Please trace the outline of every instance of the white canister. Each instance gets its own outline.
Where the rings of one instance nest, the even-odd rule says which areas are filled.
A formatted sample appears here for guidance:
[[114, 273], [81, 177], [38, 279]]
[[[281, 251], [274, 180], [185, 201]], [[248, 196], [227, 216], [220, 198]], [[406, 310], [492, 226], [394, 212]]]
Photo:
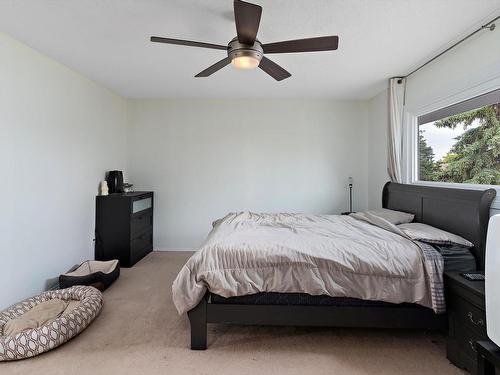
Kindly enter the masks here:
[[109, 193], [108, 184], [107, 186], [107, 181], [101, 181], [100, 186], [100, 195], [105, 196], [107, 196]]

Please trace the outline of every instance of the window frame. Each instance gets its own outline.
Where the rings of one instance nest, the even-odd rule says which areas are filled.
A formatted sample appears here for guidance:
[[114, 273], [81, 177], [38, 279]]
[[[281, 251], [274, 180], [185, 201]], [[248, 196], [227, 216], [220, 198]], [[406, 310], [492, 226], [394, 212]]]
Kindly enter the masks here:
[[[405, 111], [403, 138], [403, 174], [404, 182], [415, 185], [480, 190], [491, 188], [497, 190], [497, 196], [492, 204], [491, 209], [500, 210], [500, 185], [473, 184], [429, 181], [419, 180], [419, 170], [420, 166], [419, 159], [419, 119], [423, 118], [433, 118], [436, 114], [443, 113], [443, 118], [449, 116], [449, 110], [454, 108], [458, 109], [465, 108], [461, 111], [456, 113], [464, 112], [475, 108], [469, 108], [473, 102], [483, 103], [482, 98], [494, 95], [500, 95], [500, 88], [497, 83], [496, 87], [483, 88], [482, 92], [468, 92], [426, 107], [414, 112]], [[481, 104], [478, 108], [487, 104]]]

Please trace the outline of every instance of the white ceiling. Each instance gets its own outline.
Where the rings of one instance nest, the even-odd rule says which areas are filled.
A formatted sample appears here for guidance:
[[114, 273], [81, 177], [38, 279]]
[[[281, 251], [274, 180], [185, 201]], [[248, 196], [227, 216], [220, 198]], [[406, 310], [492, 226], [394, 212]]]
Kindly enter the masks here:
[[364, 99], [372, 97], [385, 87], [387, 78], [407, 72], [441, 49], [500, 11], [500, 0], [254, 0], [264, 8], [258, 37], [263, 43], [291, 39], [328, 35], [340, 35], [340, 50], [331, 52], [275, 55], [267, 56], [292, 73], [292, 77], [278, 83], [261, 70], [241, 71], [229, 66], [208, 78], [193, 78], [194, 75], [225, 56], [225, 51], [159, 44], [148, 42], [151, 35], [225, 44], [236, 35], [231, 0], [0, 0], [0, 29], [27, 44], [124, 96], [132, 98], [311, 98]]

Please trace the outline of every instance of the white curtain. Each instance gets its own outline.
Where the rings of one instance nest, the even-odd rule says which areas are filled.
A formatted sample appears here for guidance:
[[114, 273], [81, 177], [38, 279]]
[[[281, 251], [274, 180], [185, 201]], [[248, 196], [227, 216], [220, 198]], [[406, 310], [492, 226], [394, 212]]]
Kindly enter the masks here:
[[388, 171], [391, 181], [401, 183], [402, 181], [402, 155], [403, 133], [403, 117], [404, 113], [403, 109], [404, 105], [405, 79], [397, 78], [390, 78], [389, 107], [389, 118], [388, 167]]

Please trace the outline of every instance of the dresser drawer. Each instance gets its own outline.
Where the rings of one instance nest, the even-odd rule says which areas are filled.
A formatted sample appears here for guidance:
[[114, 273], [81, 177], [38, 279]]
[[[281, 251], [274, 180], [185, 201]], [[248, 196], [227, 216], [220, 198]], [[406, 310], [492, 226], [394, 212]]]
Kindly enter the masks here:
[[135, 215], [143, 211], [151, 209], [153, 205], [153, 197], [150, 195], [144, 195], [132, 200], [131, 215]]
[[462, 298], [454, 298], [451, 308], [454, 310], [454, 314], [458, 324], [464, 324], [469, 327], [477, 331], [481, 334], [486, 335], [486, 315], [484, 311], [473, 304]]
[[487, 339], [486, 334], [479, 333], [475, 330], [465, 326], [457, 327], [457, 342], [459, 346], [467, 357], [475, 363], [477, 359], [477, 352], [476, 345], [477, 341], [481, 341]]
[[130, 248], [131, 252], [131, 263], [133, 264], [135, 263], [147, 254], [152, 251], [153, 247], [153, 232], [149, 231], [142, 234], [136, 238], [132, 240]]
[[468, 356], [465, 352], [466, 348], [459, 345], [457, 341], [448, 338], [446, 346], [447, 350], [447, 357], [450, 361], [452, 363], [459, 368], [468, 370], [472, 375], [476, 375], [477, 365], [477, 359]]
[[153, 224], [153, 214], [151, 210], [150, 210], [145, 213], [141, 215], [135, 216], [131, 218], [130, 226], [131, 238], [134, 239], [138, 237], [143, 233], [147, 231], [151, 231]]
[[152, 246], [152, 243], [153, 235], [152, 231], [148, 231], [138, 236], [131, 241], [131, 251], [135, 251], [148, 246]]

